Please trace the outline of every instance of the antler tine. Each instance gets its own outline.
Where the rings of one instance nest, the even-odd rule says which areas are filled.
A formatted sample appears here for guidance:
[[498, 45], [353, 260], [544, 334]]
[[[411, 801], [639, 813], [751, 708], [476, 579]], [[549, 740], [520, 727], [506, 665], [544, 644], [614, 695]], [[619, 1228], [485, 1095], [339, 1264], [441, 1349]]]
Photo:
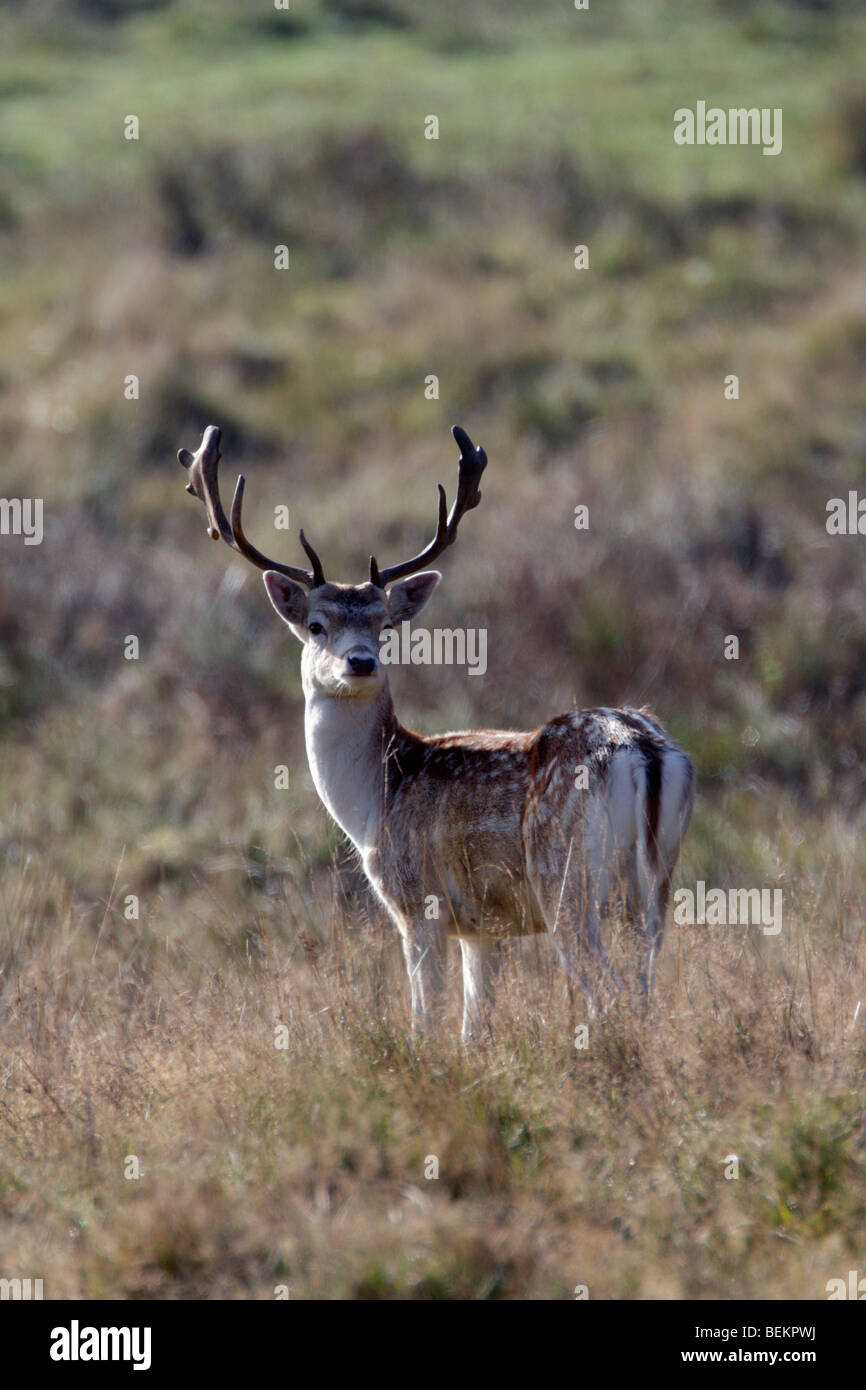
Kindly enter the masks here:
[[203, 501], [208, 519], [208, 533], [213, 540], [220, 538], [261, 570], [275, 570], [311, 589], [326, 582], [320, 560], [301, 532], [301, 541], [313, 565], [312, 571], [274, 561], [263, 554], [246, 539], [242, 525], [242, 505], [245, 483], [242, 474], [238, 478], [231, 509], [231, 522], [227, 519], [220, 500], [218, 484], [218, 467], [221, 456], [219, 449], [221, 434], [219, 427], [209, 426], [204, 431], [200, 448], [194, 455], [185, 449], [178, 450], [178, 460], [188, 470], [189, 479], [186, 490]]
[[308, 556], [312, 564], [312, 578], [313, 582], [311, 587], [318, 587], [326, 582], [321, 562], [319, 557], [312, 546], [307, 540], [302, 528], [299, 533], [299, 538], [303, 548]]
[[451, 430], [460, 450], [457, 493], [450, 512], [446, 519], [446, 494], [441, 484], [437, 485], [439, 493], [439, 511], [436, 535], [426, 548], [412, 559], [380, 571], [374, 557], [370, 557], [370, 582], [383, 589], [396, 580], [423, 569], [456, 540], [459, 523], [464, 514], [478, 505], [482, 496], [478, 484], [488, 460], [485, 450], [480, 446], [476, 449], [466, 431], [456, 424]]
[[245, 485], [245, 478], [241, 474], [238, 479], [232, 505], [231, 520], [232, 544], [235, 549], [262, 570], [275, 570], [304, 584], [309, 588], [318, 587], [326, 582], [321, 562], [317, 554], [300, 531], [301, 544], [313, 564], [312, 572], [271, 560], [248, 541], [242, 529], [242, 503]]

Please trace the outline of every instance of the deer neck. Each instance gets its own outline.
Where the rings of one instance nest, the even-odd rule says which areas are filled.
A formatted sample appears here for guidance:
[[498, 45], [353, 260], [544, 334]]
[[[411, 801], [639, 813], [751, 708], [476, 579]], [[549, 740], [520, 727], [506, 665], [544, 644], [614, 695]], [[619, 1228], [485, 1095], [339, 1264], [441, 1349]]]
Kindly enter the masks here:
[[305, 682], [305, 736], [309, 768], [319, 796], [332, 817], [361, 853], [374, 847], [383, 803], [385, 776], [383, 759], [386, 747], [398, 725], [387, 680], [374, 699], [342, 698], [325, 695]]

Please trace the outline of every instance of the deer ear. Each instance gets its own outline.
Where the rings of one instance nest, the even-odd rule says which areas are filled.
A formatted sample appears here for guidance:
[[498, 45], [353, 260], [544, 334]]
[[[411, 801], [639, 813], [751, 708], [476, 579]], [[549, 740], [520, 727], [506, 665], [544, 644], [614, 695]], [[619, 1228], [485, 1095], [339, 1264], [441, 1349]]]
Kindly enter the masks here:
[[426, 571], [395, 582], [391, 587], [388, 596], [389, 611], [393, 622], [411, 620], [426, 604], [442, 576], [438, 571]]
[[276, 571], [269, 570], [264, 573], [263, 578], [268, 595], [279, 616], [295, 631], [295, 635], [303, 639], [302, 634], [296, 631], [297, 627], [306, 628], [308, 609], [307, 596], [302, 586], [290, 578]]

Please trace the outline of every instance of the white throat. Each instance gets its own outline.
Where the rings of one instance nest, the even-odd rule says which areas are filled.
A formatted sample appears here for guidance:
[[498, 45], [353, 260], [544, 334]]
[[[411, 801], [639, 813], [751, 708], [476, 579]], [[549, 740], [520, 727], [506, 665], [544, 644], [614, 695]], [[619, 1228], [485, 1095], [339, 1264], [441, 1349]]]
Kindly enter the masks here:
[[384, 785], [383, 744], [394, 711], [387, 681], [374, 699], [326, 696], [305, 681], [305, 734], [308, 763], [317, 792], [332, 817], [362, 854], [375, 846]]

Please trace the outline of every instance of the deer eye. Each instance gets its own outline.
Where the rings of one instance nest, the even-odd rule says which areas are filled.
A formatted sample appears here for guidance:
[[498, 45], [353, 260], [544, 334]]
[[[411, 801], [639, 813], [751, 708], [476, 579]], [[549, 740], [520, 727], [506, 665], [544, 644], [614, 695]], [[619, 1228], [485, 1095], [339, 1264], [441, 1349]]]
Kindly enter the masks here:
[[322, 624], [316, 621], [312, 621], [308, 626], [308, 630], [311, 635], [323, 635], [325, 630]]

